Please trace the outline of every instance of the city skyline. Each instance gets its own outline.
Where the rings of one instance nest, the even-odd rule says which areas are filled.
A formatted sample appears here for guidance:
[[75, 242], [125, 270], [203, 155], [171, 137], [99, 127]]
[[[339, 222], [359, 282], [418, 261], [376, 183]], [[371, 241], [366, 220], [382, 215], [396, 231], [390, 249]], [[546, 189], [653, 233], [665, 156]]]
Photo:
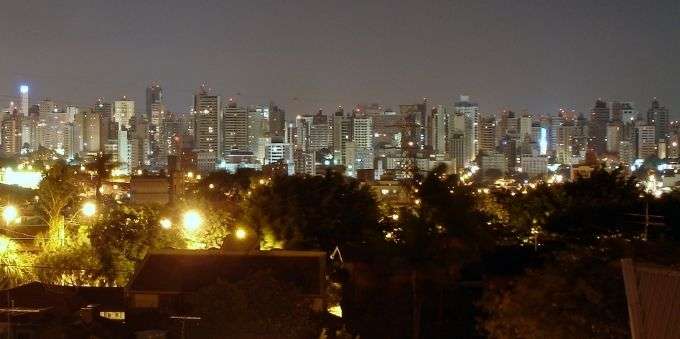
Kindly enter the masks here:
[[[33, 102], [45, 97], [86, 105], [100, 95], [112, 100], [125, 94], [141, 104], [147, 84], [155, 80], [163, 86], [169, 111], [187, 111], [199, 83], [206, 82], [225, 98], [233, 97], [240, 103], [265, 103], [272, 100], [286, 109], [288, 117], [316, 111], [320, 107], [331, 113], [337, 105], [377, 102], [396, 110], [397, 105], [430, 98], [432, 104], [451, 104], [459, 94], [468, 94], [481, 104], [480, 111], [494, 114], [503, 109], [552, 114], [563, 107], [587, 113], [596, 99], [633, 101], [641, 111], [656, 96], [677, 119], [680, 66], [671, 59], [679, 50], [674, 22], [680, 7], [671, 1], [648, 3], [634, 1], [593, 4], [589, 2], [540, 4], [518, 3], [509, 8], [498, 2], [463, 4], [435, 2], [426, 5], [409, 3], [393, 4], [388, 12], [379, 3], [325, 4], [306, 2], [296, 6], [272, 3], [222, 3], [208, 1], [189, 6], [181, 2], [171, 2], [162, 8], [151, 3], [110, 5], [103, 2], [73, 2], [57, 6], [46, 2], [7, 4], [3, 12], [13, 14], [0, 21], [2, 32], [25, 26], [18, 34], [3, 36], [3, 45], [12, 46], [0, 62], [0, 96], [18, 96], [18, 85], [29, 83]], [[171, 25], [148, 25], [159, 17]], [[90, 24], [91, 17], [101, 17], [96, 26]]]

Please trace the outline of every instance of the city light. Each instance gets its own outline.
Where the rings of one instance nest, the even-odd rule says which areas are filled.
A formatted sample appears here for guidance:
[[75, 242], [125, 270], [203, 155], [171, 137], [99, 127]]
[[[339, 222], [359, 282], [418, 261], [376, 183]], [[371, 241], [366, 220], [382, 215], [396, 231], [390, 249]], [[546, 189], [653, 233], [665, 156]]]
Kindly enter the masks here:
[[29, 91], [29, 86], [25, 85], [21, 85], [20, 88], [20, 93], [23, 94], [27, 94]]
[[96, 205], [94, 202], [88, 201], [83, 204], [83, 205], [81, 209], [82, 214], [87, 217], [91, 217], [95, 215], [96, 211]]
[[203, 219], [201, 215], [197, 210], [191, 210], [184, 213], [183, 218], [183, 225], [185, 230], [191, 232], [195, 231], [202, 225]]
[[11, 205], [8, 205], [3, 208], [2, 214], [3, 220], [4, 220], [6, 225], [8, 225], [15, 221], [18, 218], [19, 214], [17, 208]]
[[166, 229], [166, 230], [171, 228], [172, 226], [172, 222], [170, 219], [166, 218], [163, 218], [159, 221], [161, 228]]

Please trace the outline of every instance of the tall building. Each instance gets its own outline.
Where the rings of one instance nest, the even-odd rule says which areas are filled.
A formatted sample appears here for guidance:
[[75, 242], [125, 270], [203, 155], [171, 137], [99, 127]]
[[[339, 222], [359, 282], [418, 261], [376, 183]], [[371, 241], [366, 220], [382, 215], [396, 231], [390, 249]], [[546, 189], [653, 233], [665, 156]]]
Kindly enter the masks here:
[[588, 126], [588, 138], [589, 136], [588, 145], [590, 150], [594, 151], [598, 155], [603, 155], [606, 151], [606, 132], [610, 111], [607, 103], [599, 99], [598, 98], [591, 112], [590, 120]]
[[480, 135], [479, 150], [488, 153], [490, 153], [494, 151], [496, 147], [497, 135], [497, 129], [495, 117], [491, 116], [493, 117], [481, 118]]
[[21, 124], [20, 120], [23, 115], [15, 114], [11, 114], [3, 118], [0, 127], [0, 133], [2, 144], [2, 153], [6, 156], [14, 156], [19, 154], [21, 146]]
[[101, 126], [101, 114], [95, 110], [82, 110], [75, 117], [76, 141], [75, 151], [80, 152], [81, 150], [86, 153], [93, 154], [102, 151], [101, 145], [102, 145], [100, 138], [102, 134], [100, 130]]
[[285, 135], [285, 111], [276, 105], [271, 102], [269, 110], [269, 132], [272, 142], [283, 142]]
[[248, 150], [254, 154], [258, 151], [260, 139], [264, 137], [267, 134], [269, 121], [269, 108], [266, 106], [248, 106]]
[[467, 163], [468, 162], [474, 161], [479, 151], [479, 105], [470, 101], [470, 97], [466, 95], [461, 95], [458, 102], [454, 103], [454, 111], [459, 114], [463, 114], [465, 118], [465, 151]]
[[248, 110], [244, 107], [239, 107], [236, 102], [230, 99], [229, 101], [223, 110], [223, 117], [222, 122], [223, 130], [222, 134], [223, 138], [223, 157], [225, 157], [227, 153], [234, 150], [247, 151], [250, 147], [248, 132], [249, 119]]
[[447, 141], [448, 147], [448, 152], [453, 158], [455, 162], [457, 170], [461, 170], [465, 168], [464, 163], [466, 158], [465, 145], [465, 136], [461, 133], [455, 133], [450, 135]]
[[322, 149], [330, 149], [331, 145], [332, 135], [332, 130], [329, 121], [328, 117], [321, 112], [323, 111], [319, 111], [312, 119], [312, 123], [309, 129], [309, 151], [318, 151]]
[[636, 139], [637, 159], [646, 159], [652, 156], [657, 155], [656, 140], [655, 125], [640, 125], [636, 130]]
[[129, 100], [125, 95], [121, 99], [114, 101], [113, 110], [113, 117], [114, 121], [120, 125], [120, 127], [130, 127], [130, 122], [131, 118], [135, 115], [135, 103], [133, 100]]
[[156, 84], [152, 84], [151, 86], [147, 87], [146, 92], [146, 118], [150, 121], [153, 126], [159, 126], [162, 119], [165, 109], [163, 101], [163, 91], [160, 85]]
[[428, 134], [434, 153], [439, 154], [445, 154], [446, 150], [447, 131], [448, 113], [445, 105], [438, 105], [432, 109], [432, 113], [430, 116], [430, 124], [429, 122], [430, 131]]
[[193, 112], [195, 120], [195, 139], [194, 148], [199, 153], [198, 157], [201, 162], [204, 171], [209, 169], [211, 160], [216, 166], [218, 155], [222, 155], [222, 109], [220, 96], [210, 94], [207, 85], [203, 84], [194, 98], [194, 110]]
[[355, 160], [353, 166], [356, 169], [373, 169], [374, 165], [373, 134], [373, 127], [372, 118], [369, 116], [354, 116], [352, 124], [352, 134], [355, 151]]
[[420, 149], [424, 149], [427, 143], [427, 130], [426, 125], [428, 120], [427, 107], [427, 98], [425, 98], [423, 102], [418, 104], [399, 105], [400, 114], [404, 120], [404, 128], [402, 132], [402, 147], [419, 150]]
[[22, 85], [19, 87], [21, 103], [20, 109], [21, 109], [20, 113], [24, 116], [28, 116], [29, 114], [29, 86], [27, 85]]
[[345, 165], [346, 148], [347, 150], [346, 144], [352, 140], [352, 133], [353, 129], [351, 125], [353, 120], [349, 117], [345, 116], [344, 111], [340, 106], [333, 116], [332, 139], [333, 157], [336, 165]]
[[670, 124], [669, 119], [669, 113], [668, 109], [660, 105], [657, 99], [655, 97], [651, 104], [650, 108], [647, 112], [647, 124], [655, 127], [655, 133], [656, 140], [665, 140], [668, 136], [669, 128]]

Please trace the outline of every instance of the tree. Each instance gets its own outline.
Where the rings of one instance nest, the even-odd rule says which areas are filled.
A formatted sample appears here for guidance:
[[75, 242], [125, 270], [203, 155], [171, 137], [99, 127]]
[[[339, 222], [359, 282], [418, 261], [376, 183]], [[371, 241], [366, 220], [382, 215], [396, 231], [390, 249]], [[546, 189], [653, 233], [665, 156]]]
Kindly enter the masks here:
[[423, 290], [424, 282], [428, 281], [438, 285], [456, 280], [463, 264], [475, 259], [490, 241], [486, 228], [487, 215], [481, 212], [474, 192], [470, 186], [463, 185], [458, 176], [447, 174], [445, 165], [440, 165], [425, 177], [415, 174], [409, 187], [413, 200], [413, 207], [401, 209], [395, 229], [385, 236], [394, 240], [398, 251], [397, 255], [410, 272], [413, 314], [412, 319], [412, 338], [419, 338], [421, 334], [421, 314], [423, 302]]
[[149, 206], [131, 207], [113, 203], [103, 209], [102, 213], [94, 223], [89, 233], [89, 238], [95, 255], [101, 266], [101, 272], [109, 284], [115, 284], [119, 286], [125, 285], [135, 268], [137, 264], [141, 262], [150, 250], [165, 248], [183, 248], [185, 245], [178, 228], [162, 229], [159, 222], [160, 216], [158, 209]]
[[77, 171], [66, 164], [62, 159], [53, 164], [46, 172], [37, 190], [38, 200], [38, 209], [49, 228], [49, 237], [57, 239], [62, 243], [66, 242], [67, 235], [65, 215], [72, 215], [80, 195], [85, 190], [78, 180]]
[[276, 176], [269, 182], [258, 185], [252, 192], [251, 196], [245, 201], [244, 215], [241, 219], [243, 224], [262, 234], [266, 230], [270, 230], [279, 240], [283, 240], [287, 249], [308, 249], [319, 248], [330, 252], [338, 245], [363, 243], [368, 238], [378, 236], [377, 227], [378, 211], [376, 202], [368, 188], [360, 185], [356, 180], [348, 178], [334, 172], [330, 172], [324, 176]]
[[90, 171], [95, 173], [94, 180], [95, 191], [96, 201], [99, 202], [101, 201], [101, 188], [104, 180], [108, 179], [111, 174], [113, 169], [117, 167], [116, 163], [112, 162], [112, 155], [107, 153], [99, 153], [94, 157], [93, 161], [87, 164], [87, 169]]
[[277, 281], [269, 272], [255, 272], [242, 280], [234, 282], [219, 281], [212, 285], [202, 288], [189, 298], [189, 303], [194, 314], [201, 316], [200, 325], [192, 328], [191, 337], [212, 338], [222, 338], [227, 332], [230, 338], [242, 339], [269, 338], [293, 338], [297, 339], [312, 338], [318, 338], [320, 329], [309, 304], [294, 286]]
[[563, 253], [542, 268], [530, 270], [515, 280], [508, 286], [495, 284], [490, 282], [480, 305], [487, 315], [480, 323], [481, 329], [494, 339], [555, 338], [628, 338], [627, 308], [621, 270], [617, 260], [612, 260], [590, 250]]
[[4, 236], [0, 236], [0, 289], [6, 289], [14, 287], [23, 283], [29, 282], [33, 276], [31, 268], [32, 263], [31, 256], [26, 252], [22, 251], [17, 243], [10, 239]]

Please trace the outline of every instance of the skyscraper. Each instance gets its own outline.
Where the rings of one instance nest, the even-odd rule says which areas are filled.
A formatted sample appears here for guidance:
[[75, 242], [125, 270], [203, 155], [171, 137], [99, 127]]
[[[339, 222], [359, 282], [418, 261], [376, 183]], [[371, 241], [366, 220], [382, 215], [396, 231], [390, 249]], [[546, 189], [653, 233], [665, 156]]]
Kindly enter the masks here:
[[202, 170], [211, 170], [210, 161], [213, 163], [212, 170], [215, 167], [218, 156], [222, 154], [222, 113], [221, 100], [220, 96], [210, 94], [207, 85], [203, 84], [194, 98], [194, 108], [193, 112], [195, 119], [195, 150], [199, 153], [197, 157], [201, 160]]
[[113, 117], [115, 122], [119, 124], [119, 129], [124, 126], [125, 127], [130, 127], [130, 120], [135, 114], [135, 101], [128, 99], [125, 95], [121, 99], [114, 101]]
[[226, 106], [224, 107], [222, 123], [223, 129], [223, 157], [226, 157], [228, 152], [235, 150], [245, 151], [249, 150], [248, 126], [249, 118], [247, 109], [244, 107], [239, 107], [236, 102], [230, 99]]
[[269, 129], [270, 137], [273, 143], [279, 142], [283, 142], [285, 135], [285, 111], [273, 103], [271, 103], [269, 109]]
[[655, 97], [651, 104], [650, 108], [647, 112], [647, 124], [655, 126], [655, 133], [656, 140], [664, 140], [668, 137], [669, 125], [669, 113], [668, 109], [660, 105], [657, 99]]
[[28, 116], [29, 112], [29, 86], [27, 85], [21, 85], [19, 89], [20, 93], [21, 101], [21, 109], [20, 113], [24, 116]]
[[434, 152], [437, 154], [445, 154], [446, 150], [447, 128], [448, 114], [446, 106], [442, 105], [438, 105], [432, 109], [432, 113], [430, 117], [430, 129], [429, 136], [431, 140], [431, 144]]
[[600, 99], [598, 99], [595, 104], [591, 112], [590, 120], [588, 126], [588, 137], [589, 135], [588, 143], [589, 149], [593, 151], [598, 155], [604, 154], [606, 151], [606, 130], [609, 119], [610, 110], [609, 109], [607, 103]]
[[163, 91], [160, 85], [154, 83], [146, 89], [146, 118], [150, 121], [153, 126], [159, 126], [161, 120], [164, 113], [165, 109], [163, 101]]
[[454, 112], [465, 115], [465, 144], [466, 164], [470, 161], [474, 161], [479, 150], [479, 107], [477, 103], [470, 102], [470, 97], [466, 95], [461, 95], [458, 102], [454, 103]]

